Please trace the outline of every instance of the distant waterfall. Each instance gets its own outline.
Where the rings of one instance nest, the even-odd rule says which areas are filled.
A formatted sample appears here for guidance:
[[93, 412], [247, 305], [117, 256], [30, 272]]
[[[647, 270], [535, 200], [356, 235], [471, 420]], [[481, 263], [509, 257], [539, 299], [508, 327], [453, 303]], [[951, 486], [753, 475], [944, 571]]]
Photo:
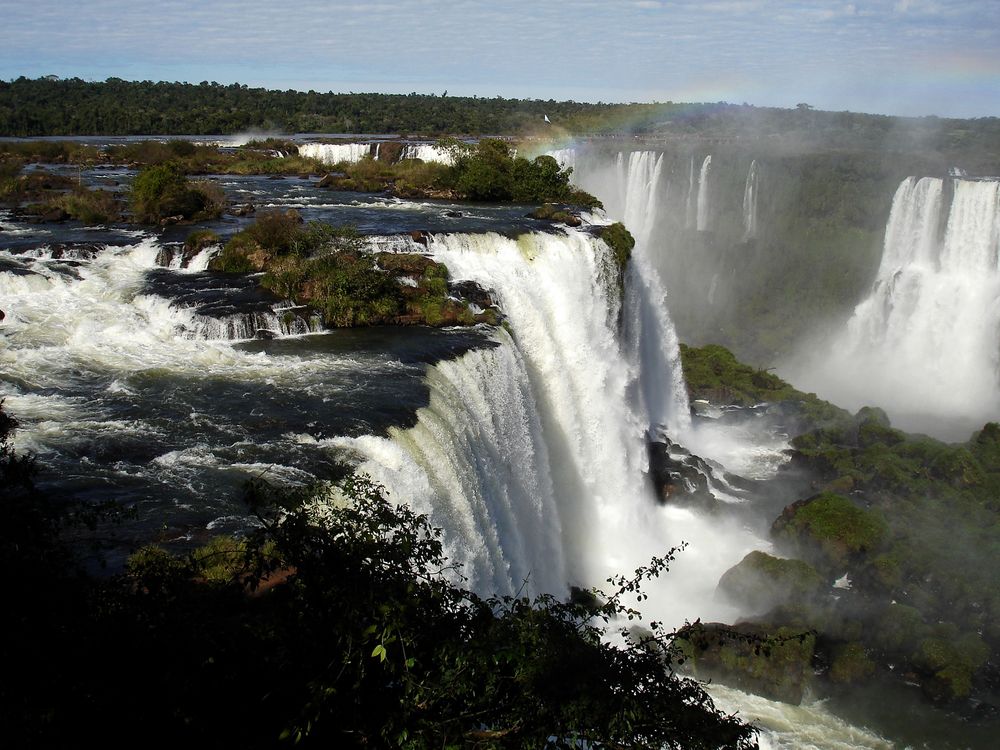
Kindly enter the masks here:
[[426, 162], [432, 162], [450, 165], [454, 164], [454, 158], [450, 151], [432, 144], [410, 144], [405, 147], [401, 159], [419, 159]]
[[704, 231], [708, 229], [709, 219], [709, 198], [708, 183], [713, 156], [709, 155], [705, 157], [700, 170], [698, 182], [697, 205], [697, 214], [696, 229], [699, 231]]
[[[833, 361], [817, 367], [812, 377], [818, 384], [830, 379], [829, 391], [850, 406], [860, 405], [861, 400], [883, 406], [893, 414], [967, 418], [973, 425], [1000, 416], [1000, 269], [1000, 181], [953, 180], [950, 206], [945, 203], [946, 184], [942, 179], [910, 177], [902, 182], [895, 194], [886, 232], [881, 265], [871, 295], [857, 306], [840, 341], [834, 347]], [[935, 430], [933, 422], [924, 429]]]
[[688, 184], [686, 196], [685, 213], [685, 228], [691, 228], [696, 225], [697, 217], [696, 187], [695, 176], [695, 159], [692, 155], [689, 162], [689, 169]]
[[320, 160], [325, 164], [331, 165], [344, 162], [351, 163], [356, 163], [372, 153], [372, 144], [360, 143], [334, 144], [311, 143], [299, 145], [299, 155], [306, 158], [312, 158]]
[[547, 151], [546, 155], [553, 156], [562, 169], [569, 168], [576, 169], [576, 150], [572, 148], [564, 148]]
[[752, 159], [748, 172], [745, 185], [743, 201], [743, 225], [744, 231], [743, 238], [744, 242], [755, 238], [757, 234], [757, 205], [758, 171], [757, 161]]

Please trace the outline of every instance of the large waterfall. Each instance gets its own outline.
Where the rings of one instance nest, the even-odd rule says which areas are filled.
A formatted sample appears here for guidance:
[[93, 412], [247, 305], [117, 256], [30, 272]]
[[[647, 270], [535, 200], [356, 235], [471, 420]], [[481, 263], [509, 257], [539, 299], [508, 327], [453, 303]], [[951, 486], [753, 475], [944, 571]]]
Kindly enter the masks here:
[[[459, 278], [471, 278], [495, 292], [514, 332], [497, 334], [498, 349], [471, 353], [454, 362], [430, 368], [431, 403], [419, 412], [416, 428], [394, 431], [389, 439], [370, 437], [339, 441], [361, 453], [363, 469], [443, 526], [449, 556], [463, 563], [471, 585], [480, 590], [510, 593], [520, 590], [564, 593], [570, 584], [593, 586], [614, 572], [629, 570], [684, 539], [692, 544], [661, 583], [655, 614], [669, 623], [680, 624], [698, 601], [700, 615], [724, 616], [733, 612], [711, 597], [720, 574], [759, 542], [734, 530], [727, 545], [715, 543], [727, 533], [724, 522], [712, 526], [690, 511], [657, 506], [645, 479], [647, 418], [636, 411], [632, 397], [640, 371], [617, 336], [619, 306], [615, 269], [608, 246], [586, 233], [572, 230], [563, 235], [530, 234], [516, 240], [493, 234], [433, 236], [427, 249]], [[675, 374], [667, 371], [659, 385], [671, 389]], [[687, 404], [671, 402], [667, 422]]]
[[[959, 439], [986, 420], [1000, 416], [1000, 270], [1000, 182], [957, 179], [948, 183], [938, 178], [906, 178], [896, 192], [886, 230], [882, 260], [871, 294], [857, 306], [844, 331], [831, 345], [832, 354], [804, 373], [808, 383], [851, 409], [869, 402], [886, 408], [892, 416], [919, 429]], [[949, 434], [949, 420], [957, 420], [954, 435]]]
[[351, 163], [357, 162], [372, 154], [372, 145], [367, 143], [352, 143], [332, 144], [311, 143], [299, 145], [299, 155], [306, 158], [315, 158], [326, 164], [331, 165], [344, 162]]

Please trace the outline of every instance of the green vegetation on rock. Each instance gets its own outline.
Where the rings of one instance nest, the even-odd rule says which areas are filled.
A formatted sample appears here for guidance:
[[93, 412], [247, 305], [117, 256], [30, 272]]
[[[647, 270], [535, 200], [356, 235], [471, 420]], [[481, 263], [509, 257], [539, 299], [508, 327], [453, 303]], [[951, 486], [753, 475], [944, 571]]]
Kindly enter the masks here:
[[406, 253], [370, 253], [365, 250], [363, 239], [352, 227], [334, 227], [319, 221], [304, 223], [296, 211], [262, 212], [251, 226], [231, 238], [209, 266], [213, 270], [232, 273], [264, 272], [259, 285], [279, 296], [305, 305], [321, 314], [326, 325], [332, 327], [366, 326], [383, 324], [470, 325], [478, 323], [496, 324], [499, 318], [493, 308], [474, 314], [468, 302], [454, 298], [449, 291], [447, 267], [421, 255]]
[[724, 347], [713, 344], [697, 347], [680, 344], [682, 366], [689, 395], [692, 400], [703, 399], [719, 405], [750, 406], [763, 403], [775, 404], [790, 422], [789, 427], [797, 432], [822, 425], [838, 423], [850, 418], [849, 413], [819, 398], [813, 393], [803, 393], [772, 373], [745, 364], [737, 360], [734, 354]]
[[747, 554], [739, 563], [728, 570], [719, 581], [718, 590], [743, 610], [761, 613], [769, 611], [777, 606], [810, 603], [816, 600], [828, 587], [822, 576], [809, 564], [800, 560], [778, 558], [760, 551], [754, 551]]
[[812, 561], [823, 571], [838, 574], [846, 570], [849, 564], [876, 551], [887, 536], [887, 524], [880, 514], [859, 507], [849, 499], [831, 492], [825, 492], [789, 506], [773, 525], [772, 532], [779, 541], [789, 544], [797, 553]]
[[746, 624], [731, 626], [698, 623], [682, 629], [678, 635], [686, 644], [684, 652], [691, 657], [695, 674], [701, 679], [715, 679], [742, 689], [791, 704], [799, 704], [810, 681], [811, 667], [816, 641], [815, 633], [791, 628], [775, 628]]
[[220, 216], [224, 205], [224, 194], [216, 184], [205, 182], [193, 183], [188, 180], [179, 166], [171, 161], [162, 164], [142, 168], [133, 180], [130, 192], [130, 202], [134, 217], [139, 222], [152, 224], [173, 221], [200, 221]]

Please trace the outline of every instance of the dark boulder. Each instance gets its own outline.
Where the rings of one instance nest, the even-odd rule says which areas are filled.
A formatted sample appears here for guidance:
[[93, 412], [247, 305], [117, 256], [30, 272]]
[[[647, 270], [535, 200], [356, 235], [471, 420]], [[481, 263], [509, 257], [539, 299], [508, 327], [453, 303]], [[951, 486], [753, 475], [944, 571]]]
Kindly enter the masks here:
[[678, 644], [687, 656], [697, 678], [714, 680], [775, 700], [795, 705], [800, 704], [811, 676], [816, 637], [813, 632], [784, 627], [771, 630], [765, 626], [744, 623], [731, 626], [718, 623], [697, 623], [680, 630]]
[[685, 506], [693, 506], [712, 511], [718, 509], [718, 501], [710, 491], [709, 478], [712, 473], [712, 467], [702, 459], [664, 437], [663, 442], [653, 441], [648, 442], [649, 474], [658, 498], [661, 502]]

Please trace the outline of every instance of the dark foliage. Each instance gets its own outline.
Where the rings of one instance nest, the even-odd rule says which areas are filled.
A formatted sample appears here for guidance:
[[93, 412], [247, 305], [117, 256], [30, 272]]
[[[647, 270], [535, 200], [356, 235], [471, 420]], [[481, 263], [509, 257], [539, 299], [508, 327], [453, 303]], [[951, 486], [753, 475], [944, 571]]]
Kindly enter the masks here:
[[[75, 571], [58, 537], [59, 514], [32, 490], [29, 462], [12, 455], [6, 437], [14, 423], [0, 413], [3, 436], [3, 508], [12, 523], [4, 524], [3, 560], [17, 573], [1, 635], [0, 731], [11, 747], [130, 746], [221, 745], [250, 748], [295, 743], [322, 747], [491, 748], [576, 747], [579, 739], [606, 747], [753, 748], [753, 729], [716, 711], [701, 686], [670, 671], [670, 637], [655, 635], [615, 648], [592, 622], [635, 614], [624, 603], [625, 596], [641, 596], [640, 582], [664, 570], [672, 555], [658, 559], [631, 578], [616, 578], [606, 603], [566, 604], [548, 597], [483, 600], [457, 585], [442, 552], [440, 533], [405, 505], [394, 505], [370, 479], [352, 476], [338, 486], [287, 493], [256, 483], [247, 497], [260, 529], [241, 541], [220, 539], [184, 558], [150, 547], [138, 552], [120, 576], [98, 581]], [[29, 496], [39, 501], [40, 523], [24, 522], [10, 511]]]

